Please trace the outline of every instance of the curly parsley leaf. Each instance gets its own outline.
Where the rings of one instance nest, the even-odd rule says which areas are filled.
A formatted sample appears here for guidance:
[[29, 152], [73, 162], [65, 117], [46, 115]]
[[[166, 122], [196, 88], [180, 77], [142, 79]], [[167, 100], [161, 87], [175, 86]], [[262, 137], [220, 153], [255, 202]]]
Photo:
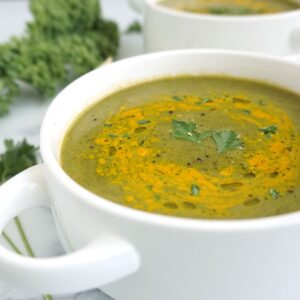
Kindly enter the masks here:
[[236, 148], [241, 148], [243, 145], [236, 132], [235, 132], [231, 130], [225, 130], [221, 131], [218, 131], [213, 133], [213, 138], [216, 144], [218, 149], [218, 153], [224, 153], [228, 151], [238, 149]]
[[278, 127], [279, 126], [273, 125], [263, 128], [258, 129], [265, 135], [269, 136], [277, 133]]
[[278, 190], [274, 188], [271, 188], [270, 191], [271, 197], [275, 200], [279, 198], [280, 196], [280, 194]]
[[192, 141], [190, 142], [200, 143], [205, 139], [210, 136], [211, 136], [212, 132], [213, 131], [208, 131], [201, 133], [200, 133], [196, 130], [197, 126], [194, 122], [189, 122], [173, 120], [173, 136], [177, 138]]
[[5, 147], [6, 151], [0, 155], [0, 184], [6, 181], [17, 174], [26, 169], [36, 164], [37, 164], [37, 149], [35, 146], [28, 144], [25, 139], [21, 142], [15, 143], [11, 140], [5, 140]]
[[198, 196], [200, 193], [200, 189], [198, 185], [192, 184], [191, 187], [191, 194], [194, 196]]
[[100, 5], [98, 0], [83, 1], [79, 0], [70, 0], [66, 1], [58, 0], [30, 0], [30, 7], [33, 17], [33, 21], [27, 24], [25, 32], [22, 36], [12, 38], [8, 43], [0, 45], [0, 116], [7, 113], [12, 102], [19, 93], [20, 89], [17, 82], [26, 82], [44, 96], [52, 96], [60, 88], [81, 75], [99, 66], [109, 57], [115, 56], [119, 45], [119, 33], [116, 23], [105, 20], [100, 16]]

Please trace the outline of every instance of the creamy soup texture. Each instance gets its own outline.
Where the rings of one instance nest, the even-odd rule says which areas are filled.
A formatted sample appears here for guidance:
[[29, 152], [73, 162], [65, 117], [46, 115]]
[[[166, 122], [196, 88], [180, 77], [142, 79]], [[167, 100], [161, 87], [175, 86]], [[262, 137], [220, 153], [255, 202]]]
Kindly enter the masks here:
[[299, 3], [293, 1], [285, 0], [163, 0], [158, 3], [164, 6], [181, 11], [185, 11], [195, 13], [211, 14], [220, 15], [245, 15], [266, 14], [284, 12], [299, 9], [300, 7]]
[[166, 78], [140, 84], [117, 92], [107, 97], [83, 113], [73, 124], [65, 136], [61, 152], [61, 163], [64, 170], [78, 183], [94, 193], [119, 204], [148, 212], [190, 218], [213, 219], [236, 219], [255, 218], [276, 215], [300, 210], [300, 96], [264, 83], [226, 77], [212, 76], [184, 76], [182, 77]]

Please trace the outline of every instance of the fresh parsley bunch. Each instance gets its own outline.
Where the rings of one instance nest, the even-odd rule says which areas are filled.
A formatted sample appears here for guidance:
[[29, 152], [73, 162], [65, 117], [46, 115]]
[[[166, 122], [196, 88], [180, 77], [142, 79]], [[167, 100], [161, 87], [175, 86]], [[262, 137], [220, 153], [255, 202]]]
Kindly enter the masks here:
[[6, 44], [0, 45], [0, 116], [7, 113], [14, 98], [20, 93], [19, 82], [25, 82], [37, 90], [41, 95], [50, 96], [54, 94], [58, 88], [98, 66], [109, 57], [116, 55], [119, 44], [119, 36], [118, 29], [115, 23], [102, 19], [99, 0], [30, 0], [30, 8], [35, 21], [27, 24], [26, 31], [22, 37], [14, 37]]
[[37, 164], [37, 149], [35, 146], [28, 144], [26, 140], [20, 141], [22, 142], [15, 143], [11, 140], [5, 140], [5, 147], [6, 151], [0, 155], [0, 184], [1, 184], [22, 171], [36, 164]]

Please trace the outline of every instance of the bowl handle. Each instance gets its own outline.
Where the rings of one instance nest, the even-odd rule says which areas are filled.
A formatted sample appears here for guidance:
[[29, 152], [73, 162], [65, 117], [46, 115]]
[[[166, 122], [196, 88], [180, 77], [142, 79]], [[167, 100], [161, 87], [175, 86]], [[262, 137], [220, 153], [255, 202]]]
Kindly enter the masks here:
[[[43, 293], [72, 293], [102, 286], [127, 276], [137, 271], [139, 267], [139, 258], [137, 253], [133, 247], [127, 242], [120, 239], [108, 236], [107, 238], [103, 238], [96, 240], [82, 249], [73, 253], [54, 258], [45, 258], [41, 259], [21, 256], [10, 251], [0, 245], [0, 278], [16, 287]], [[45, 165], [38, 165], [27, 170], [21, 173], [4, 184], [0, 188], [0, 234], [5, 226], [10, 220], [23, 211], [30, 208], [40, 206], [50, 206], [49, 198], [43, 177]]]
[[128, 0], [131, 7], [137, 12], [142, 13], [143, 11], [144, 1], [146, 0]]

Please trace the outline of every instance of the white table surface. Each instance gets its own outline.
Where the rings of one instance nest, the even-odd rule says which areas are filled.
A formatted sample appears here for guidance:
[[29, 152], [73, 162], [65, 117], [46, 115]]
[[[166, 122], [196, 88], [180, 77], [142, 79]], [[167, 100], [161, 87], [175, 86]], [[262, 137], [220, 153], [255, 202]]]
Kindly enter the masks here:
[[[3, 140], [7, 138], [12, 138], [18, 140], [25, 138], [30, 142], [36, 145], [39, 145], [39, 130], [42, 119], [52, 99], [42, 102], [36, 96], [28, 92], [17, 99], [12, 107], [10, 114], [0, 119], [0, 152], [3, 152]], [[37, 256], [43, 257], [56, 256], [64, 252], [57, 237], [50, 211], [46, 209], [39, 208], [26, 212], [21, 215], [21, 219], [23, 223], [31, 244]], [[11, 35], [22, 33], [26, 21], [31, 19], [30, 13], [28, 12], [26, 0], [0, 0], [0, 42], [6, 41]], [[127, 0], [101, 0], [104, 15], [108, 18], [115, 20], [120, 26], [122, 32], [130, 23], [139, 17], [128, 8]], [[142, 36], [138, 34], [131, 35], [122, 35], [121, 48], [119, 52], [118, 59], [128, 57], [142, 53]], [[16, 300], [14, 299], [39, 300], [43, 298], [39, 295], [26, 291], [17, 290], [12, 286], [7, 285], [6, 283], [0, 282], [0, 300]], [[76, 295], [58, 296], [54, 295], [54, 299], [69, 300], [106, 300], [111, 299], [97, 290], [85, 292]], [[19, 237], [13, 224], [9, 224], [6, 230], [21, 249], [25, 252]], [[5, 244], [4, 240], [0, 241]]]

